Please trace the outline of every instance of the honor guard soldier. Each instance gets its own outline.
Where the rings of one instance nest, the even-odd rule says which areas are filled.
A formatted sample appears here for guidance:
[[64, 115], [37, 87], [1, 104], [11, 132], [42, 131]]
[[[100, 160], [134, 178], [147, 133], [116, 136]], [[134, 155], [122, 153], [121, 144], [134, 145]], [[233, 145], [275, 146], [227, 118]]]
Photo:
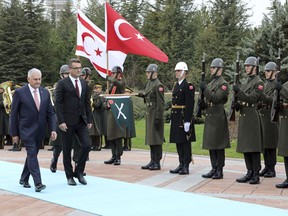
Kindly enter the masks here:
[[[120, 165], [121, 163], [121, 157], [123, 153], [122, 139], [126, 136], [125, 131], [126, 130], [123, 131], [118, 125], [110, 107], [109, 103], [107, 103], [107, 142], [109, 142], [111, 147], [112, 155], [111, 159], [104, 161], [105, 164], [109, 164]], [[114, 66], [111, 71], [112, 73], [110, 77], [107, 77], [107, 80], [111, 83], [109, 87], [109, 94], [124, 94], [125, 92], [125, 84], [122, 80], [122, 76], [123, 72], [120, 66]]]
[[264, 87], [264, 83], [257, 74], [258, 61], [256, 57], [251, 56], [246, 59], [244, 64], [246, 73], [248, 77], [246, 82], [239, 87], [238, 85], [234, 84], [233, 86], [233, 90], [240, 103], [240, 115], [238, 125], [238, 134], [236, 151], [244, 154], [244, 158], [247, 170], [246, 175], [240, 178], [236, 179], [237, 182], [242, 183], [259, 184], [260, 182], [259, 174], [261, 167], [261, 157], [262, 143], [261, 124], [258, 110], [257, 105], [259, 101], [263, 94]]
[[206, 113], [204, 129], [203, 138], [203, 149], [209, 149], [210, 160], [212, 167], [211, 171], [206, 174], [201, 175], [203, 178], [222, 179], [223, 177], [223, 168], [225, 164], [225, 148], [230, 148], [229, 131], [227, 117], [224, 106], [227, 102], [229, 93], [228, 84], [226, 80], [222, 76], [224, 65], [223, 60], [219, 58], [215, 58], [211, 63], [210, 70], [212, 80], [207, 86], [204, 80], [200, 83], [200, 87], [204, 94], [206, 101], [207, 106]]
[[268, 62], [264, 68], [265, 73], [265, 77], [267, 81], [264, 86], [264, 91], [259, 103], [258, 104], [261, 122], [262, 130], [262, 139], [264, 150], [263, 149], [264, 163], [265, 167], [259, 174], [259, 176], [270, 177], [276, 177], [275, 167], [277, 160], [277, 155], [276, 153], [278, 145], [278, 124], [274, 122], [271, 122], [271, 110], [276, 80], [275, 78], [277, 67], [276, 62]]
[[282, 85], [281, 86], [281, 82], [276, 82], [274, 87], [280, 91], [280, 104], [277, 105], [280, 106], [279, 119], [279, 130], [278, 151], [278, 155], [283, 157], [284, 159], [284, 163], [285, 169], [286, 179], [284, 182], [277, 184], [276, 185], [277, 188], [288, 188], [288, 144], [287, 146], [288, 135], [287, 130], [288, 132], [288, 82], [287, 82]]
[[150, 162], [146, 165], [141, 167], [142, 169], [157, 170], [161, 170], [160, 161], [162, 158], [162, 146], [164, 139], [164, 88], [163, 84], [159, 81], [158, 76], [158, 66], [155, 64], [149, 64], [146, 70], [146, 75], [148, 82], [145, 88], [144, 93], [139, 93], [137, 96], [144, 98], [144, 102], [146, 106], [146, 127], [145, 144], [150, 146]]
[[171, 121], [170, 134], [170, 143], [176, 143], [177, 152], [179, 157], [179, 165], [176, 169], [170, 170], [170, 173], [176, 174], [185, 175], [189, 174], [189, 165], [192, 160], [192, 156], [191, 141], [196, 141], [195, 131], [193, 119], [194, 101], [195, 93], [195, 89], [193, 85], [186, 80], [186, 75], [188, 71], [187, 63], [183, 62], [178, 62], [175, 67], [175, 76], [177, 81], [173, 88], [172, 97]]
[[8, 131], [9, 119], [9, 115], [6, 113], [4, 99], [3, 95], [5, 90], [4, 91], [4, 87], [0, 85], [0, 149], [4, 149], [4, 144], [5, 144], [4, 140], [4, 136], [8, 136]]

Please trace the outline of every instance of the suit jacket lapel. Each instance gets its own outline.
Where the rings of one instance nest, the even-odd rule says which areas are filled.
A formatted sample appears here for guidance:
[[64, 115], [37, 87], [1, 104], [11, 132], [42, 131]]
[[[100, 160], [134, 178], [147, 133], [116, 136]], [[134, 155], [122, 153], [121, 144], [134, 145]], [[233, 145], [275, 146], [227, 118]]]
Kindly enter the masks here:
[[28, 83], [25, 88], [26, 96], [27, 94], [27, 99], [31, 101], [29, 102], [34, 105], [33, 106], [38, 112], [38, 110], [35, 103], [34, 99], [29, 88]]

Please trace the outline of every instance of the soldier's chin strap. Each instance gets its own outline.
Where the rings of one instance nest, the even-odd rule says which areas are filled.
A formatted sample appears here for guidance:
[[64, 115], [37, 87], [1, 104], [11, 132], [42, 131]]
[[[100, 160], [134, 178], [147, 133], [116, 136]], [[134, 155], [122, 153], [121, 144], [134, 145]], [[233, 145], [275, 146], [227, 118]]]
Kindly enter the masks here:
[[256, 66], [252, 66], [252, 67], [249, 73], [248, 74], [250, 77], [252, 73], [255, 67]]
[[154, 72], [155, 71], [151, 71], [151, 73], [149, 79], [149, 80], [153, 80], [152, 79]]
[[216, 77], [217, 74], [220, 69], [218, 66], [215, 72], [216, 73], [214, 73], [210, 76], [215, 77]]
[[275, 73], [275, 72], [274, 70], [270, 75], [268, 79], [268, 81], [271, 81], [275, 79], [272, 79], [272, 77]]

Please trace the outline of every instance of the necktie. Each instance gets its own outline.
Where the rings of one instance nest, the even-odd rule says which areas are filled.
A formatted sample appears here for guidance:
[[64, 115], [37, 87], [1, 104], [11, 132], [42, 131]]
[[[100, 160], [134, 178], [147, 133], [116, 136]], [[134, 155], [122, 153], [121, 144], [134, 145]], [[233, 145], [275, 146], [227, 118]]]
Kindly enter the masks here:
[[75, 87], [77, 96], [80, 97], [79, 89], [78, 84], [78, 80], [75, 80]]
[[34, 91], [34, 99], [36, 106], [39, 112], [40, 106], [40, 104], [37, 92], [36, 88]]

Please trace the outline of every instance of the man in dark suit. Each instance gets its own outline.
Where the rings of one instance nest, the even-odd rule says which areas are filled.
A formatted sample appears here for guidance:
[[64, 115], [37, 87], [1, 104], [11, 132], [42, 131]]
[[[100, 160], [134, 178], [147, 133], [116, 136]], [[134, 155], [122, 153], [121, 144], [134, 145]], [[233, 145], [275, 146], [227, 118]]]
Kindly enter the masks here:
[[[78, 179], [80, 183], [85, 185], [88, 183], [83, 176], [83, 174], [90, 149], [90, 142], [88, 129], [90, 129], [92, 125], [92, 115], [90, 103], [90, 96], [88, 86], [86, 81], [78, 78], [82, 75], [81, 61], [73, 57], [68, 63], [69, 69], [69, 77], [62, 79], [57, 83], [56, 92], [56, 100], [55, 105], [59, 126], [63, 140], [63, 162], [68, 185], [75, 186], [74, 176]], [[72, 138], [75, 134], [78, 137], [81, 147], [74, 173], [71, 161]]]
[[13, 98], [10, 119], [10, 132], [14, 143], [18, 143], [20, 138], [25, 147], [27, 155], [22, 174], [20, 180], [20, 184], [26, 188], [30, 188], [29, 179], [30, 174], [32, 175], [35, 186], [35, 191], [39, 192], [47, 187], [42, 183], [37, 155], [42, 144], [42, 142], [45, 137], [46, 129], [45, 130], [47, 123], [51, 134], [50, 138], [53, 140], [57, 139], [55, 114], [52, 106], [49, 91], [41, 87], [40, 88], [42, 75], [40, 70], [34, 68], [28, 71], [28, 85], [16, 90]]

